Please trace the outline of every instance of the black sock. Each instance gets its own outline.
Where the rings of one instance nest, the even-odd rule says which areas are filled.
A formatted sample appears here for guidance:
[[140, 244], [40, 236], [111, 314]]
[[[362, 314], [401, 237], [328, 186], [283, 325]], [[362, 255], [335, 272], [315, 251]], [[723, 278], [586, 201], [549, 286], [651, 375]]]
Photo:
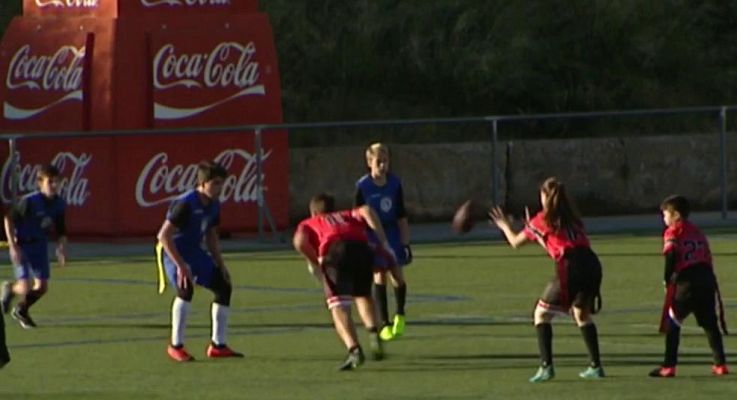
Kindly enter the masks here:
[[389, 321], [387, 301], [387, 296], [386, 285], [378, 284], [374, 284], [372, 290], [376, 308], [379, 319], [379, 323], [381, 327], [389, 325]]
[[715, 365], [726, 365], [726, 358], [723, 345], [723, 341], [721, 333], [718, 327], [715, 322], [713, 326], [707, 327], [703, 327], [705, 332], [711, 349], [713, 353], [714, 361]]
[[397, 305], [396, 314], [401, 315], [405, 315], [405, 308], [407, 291], [407, 287], [406, 283], [394, 288], [395, 297]]
[[368, 332], [373, 334], [378, 333], [378, 329], [375, 327], [368, 327], [367, 330]]
[[665, 367], [675, 367], [677, 363], [678, 355], [678, 349], [679, 345], [681, 328], [672, 321], [670, 321], [669, 324], [668, 331], [666, 335], [666, 350], [664, 364]]
[[9, 361], [9, 355], [6, 343], [4, 320], [3, 316], [0, 312], [0, 363]]
[[539, 350], [541, 358], [541, 362], [543, 366], [548, 366], [552, 365], [552, 338], [553, 334], [552, 329], [552, 325], [549, 323], [541, 323], [536, 326], [538, 340]]
[[591, 323], [581, 327], [581, 333], [590, 356], [590, 364], [592, 368], [597, 368], [601, 366], [598, 338], [597, 328], [595, 324]]
[[26, 311], [36, 302], [42, 297], [41, 291], [36, 290], [30, 290], [23, 298], [22, 300], [18, 302], [18, 306], [20, 310]]

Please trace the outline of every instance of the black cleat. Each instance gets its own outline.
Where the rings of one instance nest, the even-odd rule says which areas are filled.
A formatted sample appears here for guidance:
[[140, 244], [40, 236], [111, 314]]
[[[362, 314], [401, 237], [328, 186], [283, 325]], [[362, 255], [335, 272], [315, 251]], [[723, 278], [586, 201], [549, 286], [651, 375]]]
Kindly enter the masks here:
[[0, 351], [0, 369], [10, 362], [10, 356], [6, 348], [4, 351]]
[[0, 289], [0, 310], [4, 314], [8, 314], [10, 310], [10, 304], [12, 300], [13, 296], [12, 285], [9, 281], [4, 281]]
[[23, 311], [17, 306], [13, 308], [13, 309], [11, 314], [12, 318], [19, 322], [21, 326], [25, 329], [32, 329], [38, 326], [36, 324], [30, 316], [27, 310]]
[[349, 371], [355, 369], [363, 363], [365, 359], [362, 349], [359, 347], [357, 347], [350, 351], [349, 351], [348, 355], [345, 361], [339, 366], [338, 371]]
[[371, 333], [369, 336], [370, 343], [370, 347], [372, 355], [373, 360], [378, 361], [382, 360], [384, 357], [384, 353], [382, 341], [378, 334], [379, 333]]

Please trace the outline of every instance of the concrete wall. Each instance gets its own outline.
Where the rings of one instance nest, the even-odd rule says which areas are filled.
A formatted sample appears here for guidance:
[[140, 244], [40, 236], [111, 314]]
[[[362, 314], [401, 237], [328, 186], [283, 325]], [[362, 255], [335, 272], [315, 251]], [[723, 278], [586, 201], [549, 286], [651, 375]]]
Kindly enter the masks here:
[[[704, 209], [719, 209], [719, 140], [716, 134], [704, 135], [613, 138], [605, 139], [537, 140], [500, 143], [497, 156], [500, 179], [499, 197], [513, 212], [519, 212], [525, 205], [538, 206], [538, 185], [547, 176], [555, 175], [563, 180], [583, 211], [588, 215], [597, 215], [657, 211], [660, 201], [669, 194], [678, 192], [689, 197], [696, 207]], [[491, 204], [491, 147], [488, 142], [422, 145], [392, 145], [391, 169], [402, 178], [407, 206], [413, 221], [447, 219], [459, 204], [469, 198], [474, 198], [486, 204]], [[333, 147], [317, 149], [292, 149], [290, 157], [290, 217], [293, 221], [306, 215], [307, 200], [315, 193], [326, 190], [336, 196], [339, 208], [351, 206], [356, 181], [365, 171], [362, 147]], [[728, 140], [728, 184], [736, 190], [729, 197], [732, 203], [737, 203], [737, 143]]]

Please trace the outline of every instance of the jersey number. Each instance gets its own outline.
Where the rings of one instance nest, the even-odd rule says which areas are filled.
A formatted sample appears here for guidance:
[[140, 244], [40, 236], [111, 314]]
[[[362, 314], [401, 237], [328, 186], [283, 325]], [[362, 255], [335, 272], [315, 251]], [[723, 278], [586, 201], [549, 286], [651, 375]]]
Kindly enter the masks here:
[[686, 251], [684, 255], [684, 259], [688, 261], [693, 260], [696, 256], [695, 252], [703, 251], [706, 249], [706, 245], [704, 241], [697, 241], [687, 240], [683, 242], [685, 247], [686, 247]]
[[343, 225], [345, 224], [345, 220], [343, 218], [340, 214], [326, 214], [324, 218], [330, 225], [335, 226], [339, 225]]

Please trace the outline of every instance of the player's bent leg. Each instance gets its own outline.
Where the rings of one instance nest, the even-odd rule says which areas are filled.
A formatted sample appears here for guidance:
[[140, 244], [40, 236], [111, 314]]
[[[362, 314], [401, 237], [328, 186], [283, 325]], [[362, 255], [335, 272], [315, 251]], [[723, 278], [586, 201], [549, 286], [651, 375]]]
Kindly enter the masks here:
[[555, 314], [550, 310], [551, 306], [541, 300], [539, 300], [534, 312], [534, 319], [537, 336], [541, 362], [540, 366], [535, 374], [528, 380], [532, 383], [537, 383], [547, 381], [553, 379], [555, 375], [553, 364], [552, 345], [552, 339], [553, 335], [551, 322]]
[[586, 379], [596, 379], [606, 377], [601, 363], [597, 328], [591, 316], [590, 308], [586, 307], [577, 307], [573, 306], [573, 313], [574, 319], [580, 330], [585, 344], [590, 357], [590, 363], [586, 370], [579, 373], [579, 377]]
[[384, 355], [383, 347], [376, 324], [376, 321], [374, 313], [374, 305], [370, 296], [361, 296], [359, 297], [355, 297], [356, 307], [364, 325], [369, 335], [369, 341], [373, 359], [377, 361], [383, 359]]
[[233, 350], [227, 344], [227, 332], [229, 317], [232, 288], [231, 283], [224, 279], [223, 275], [216, 270], [209, 288], [214, 292], [214, 300], [211, 306], [211, 343], [207, 346], [206, 355], [211, 358], [229, 358], [233, 357], [240, 358], [245, 356], [241, 353]]
[[364, 359], [363, 353], [358, 341], [357, 336], [350, 313], [351, 301], [350, 296], [333, 296], [328, 299], [328, 307], [331, 313], [335, 329], [338, 336], [348, 350], [348, 355], [346, 360], [337, 368], [342, 371], [354, 369], [363, 363]]
[[186, 350], [184, 346], [186, 322], [191, 310], [191, 302], [194, 294], [191, 282], [186, 289], [177, 288], [177, 296], [173, 299], [171, 311], [171, 323], [172, 327], [171, 334], [171, 341], [167, 348], [167, 353], [174, 361], [183, 362], [194, 361], [194, 357]]
[[407, 284], [401, 267], [396, 266], [391, 269], [391, 278], [394, 289], [396, 304], [396, 312], [393, 320], [392, 331], [394, 338], [398, 338], [404, 335], [406, 325], [405, 310], [407, 291]]
[[3, 314], [8, 314], [10, 311], [10, 307], [12, 300], [14, 296], [13, 285], [10, 281], [3, 281], [0, 287], [0, 311]]

